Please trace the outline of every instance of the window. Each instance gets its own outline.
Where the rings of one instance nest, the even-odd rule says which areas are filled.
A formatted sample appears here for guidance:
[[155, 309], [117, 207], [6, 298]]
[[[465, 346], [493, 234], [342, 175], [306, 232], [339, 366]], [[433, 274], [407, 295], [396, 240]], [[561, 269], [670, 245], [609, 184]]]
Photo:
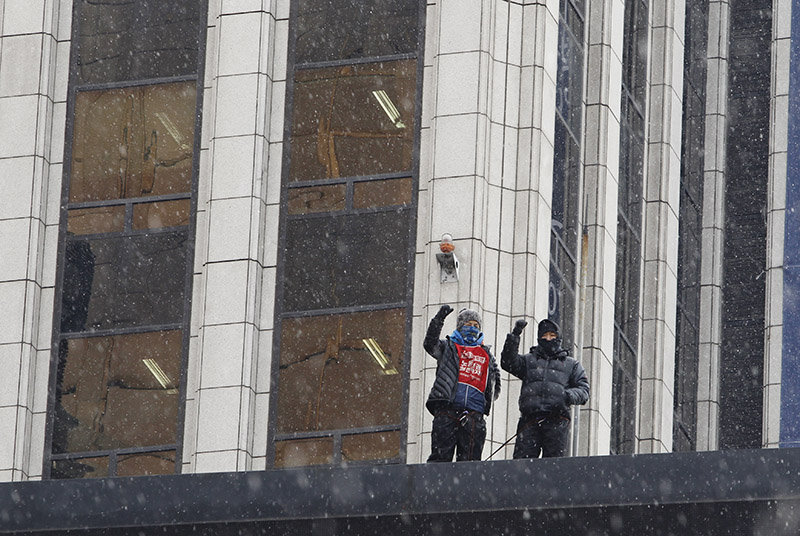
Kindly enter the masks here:
[[572, 0], [562, 0], [560, 9], [554, 157], [553, 190], [550, 253], [549, 309], [548, 316], [559, 324], [567, 349], [575, 343], [574, 326], [576, 315], [576, 298], [579, 231], [579, 207], [582, 159], [580, 142], [582, 134], [583, 106], [583, 76], [585, 59], [584, 42], [584, 5], [582, 1]]
[[325, 1], [299, 0], [293, 3], [290, 44], [290, 86], [287, 91], [289, 129], [285, 148], [280, 270], [277, 310], [279, 328], [275, 343], [274, 377], [270, 461], [277, 468], [342, 462], [365, 463], [401, 461], [404, 455], [408, 354], [418, 166], [421, 40], [420, 18], [425, 5], [417, 0], [331, 0]]
[[678, 267], [677, 322], [675, 366], [673, 451], [690, 451], [696, 449], [697, 433], [697, 403], [700, 303], [700, 283], [704, 156], [706, 75], [706, 60], [708, 21], [707, 3], [702, 1], [688, 1], [686, 5], [686, 34], [684, 69], [684, 97], [679, 226]]
[[725, 197], [725, 236], [723, 248], [723, 270], [725, 275], [722, 287], [720, 372], [719, 449], [761, 448], [763, 423], [764, 351], [764, 325], [765, 321], [767, 238], [766, 218], [769, 169], [770, 105], [772, 2], [744, 2], [737, 0], [731, 6]]
[[205, 30], [206, 2], [138, 0], [103, 2], [76, 0], [74, 8], [73, 46], [61, 228], [52, 382], [54, 395], [50, 402], [44, 475], [55, 479], [173, 473], [180, 467], [184, 362], [187, 346], [195, 187], [195, 133], [198, 128], [198, 82]]
[[647, 0], [635, 0], [625, 3], [625, 17], [623, 63], [623, 79], [620, 126], [620, 163], [618, 193], [617, 246], [613, 371], [611, 441], [610, 450], [612, 454], [634, 453], [635, 449], [636, 395], [638, 376], [637, 370], [640, 316], [640, 303], [642, 207], [642, 196], [644, 165], [644, 140], [645, 134], [644, 111], [646, 92], [648, 17], [649, 6]]

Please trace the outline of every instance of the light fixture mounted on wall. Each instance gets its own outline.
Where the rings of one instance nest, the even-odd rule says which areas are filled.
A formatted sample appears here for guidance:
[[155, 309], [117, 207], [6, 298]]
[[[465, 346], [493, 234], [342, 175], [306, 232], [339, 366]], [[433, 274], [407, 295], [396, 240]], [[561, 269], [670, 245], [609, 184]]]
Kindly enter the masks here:
[[457, 282], [459, 279], [458, 269], [459, 271], [459, 262], [454, 252], [455, 248], [452, 236], [447, 233], [442, 235], [439, 248], [441, 252], [436, 254], [436, 258], [441, 268], [440, 275], [440, 279], [441, 283], [452, 282]]

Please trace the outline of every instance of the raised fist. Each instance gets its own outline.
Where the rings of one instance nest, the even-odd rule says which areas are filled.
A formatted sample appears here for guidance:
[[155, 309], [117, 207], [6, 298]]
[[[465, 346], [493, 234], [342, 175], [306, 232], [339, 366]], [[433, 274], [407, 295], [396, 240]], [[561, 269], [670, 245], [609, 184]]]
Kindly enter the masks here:
[[445, 304], [440, 307], [440, 308], [438, 312], [436, 313], [436, 317], [441, 320], [444, 320], [453, 310], [453, 308], [446, 304]]
[[517, 336], [520, 336], [525, 327], [527, 326], [528, 322], [522, 319], [518, 319], [515, 323], [512, 333]]

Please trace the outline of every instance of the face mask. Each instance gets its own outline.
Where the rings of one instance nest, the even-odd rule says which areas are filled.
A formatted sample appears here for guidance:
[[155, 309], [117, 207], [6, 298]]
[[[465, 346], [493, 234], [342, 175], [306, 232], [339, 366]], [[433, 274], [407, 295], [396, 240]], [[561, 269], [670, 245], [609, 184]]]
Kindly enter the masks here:
[[561, 348], [561, 343], [562, 341], [560, 337], [551, 340], [541, 339], [543, 338], [538, 339], [538, 343], [544, 352], [549, 356], [554, 356]]
[[459, 330], [466, 343], [470, 345], [474, 345], [477, 341], [480, 334], [480, 330], [474, 326], [469, 326], [465, 325]]

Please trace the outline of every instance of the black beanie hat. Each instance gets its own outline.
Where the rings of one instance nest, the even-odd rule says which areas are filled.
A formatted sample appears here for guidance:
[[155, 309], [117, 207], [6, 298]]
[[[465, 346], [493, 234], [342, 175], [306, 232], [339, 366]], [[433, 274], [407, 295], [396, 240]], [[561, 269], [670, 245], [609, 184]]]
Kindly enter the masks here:
[[549, 319], [545, 319], [538, 323], [537, 338], [542, 338], [544, 334], [548, 332], [552, 332], [559, 336], [560, 332], [559, 326], [553, 321]]

